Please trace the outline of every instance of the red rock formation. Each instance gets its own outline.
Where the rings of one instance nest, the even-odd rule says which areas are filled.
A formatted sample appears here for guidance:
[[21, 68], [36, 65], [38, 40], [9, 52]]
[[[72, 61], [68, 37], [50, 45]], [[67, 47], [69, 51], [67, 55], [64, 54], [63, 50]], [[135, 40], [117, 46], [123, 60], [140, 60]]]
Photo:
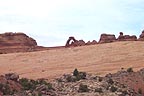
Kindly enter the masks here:
[[134, 35], [130, 36], [131, 35], [123, 35], [123, 32], [120, 32], [120, 34], [118, 38], [116, 39], [119, 41], [136, 41], [137, 39], [138, 38]]
[[29, 52], [37, 50], [42, 50], [45, 48], [39, 48], [41, 47], [37, 46], [37, 42], [35, 40], [23, 33], [18, 33], [6, 32], [8, 33], [0, 34], [0, 54], [10, 53], [21, 52]]
[[89, 41], [85, 44], [88, 45], [94, 45], [98, 43], [96, 42], [98, 41], [94, 40], [91, 42]]
[[[69, 46], [74, 45], [74, 42], [77, 42], [77, 40], [73, 36], [69, 37], [69, 39], [67, 40], [66, 45], [64, 46], [69, 47]], [[72, 42], [71, 42], [72, 41]], [[71, 43], [70, 42], [71, 42]]]
[[101, 36], [99, 42], [100, 43], [108, 43], [116, 41], [116, 39], [115, 35], [111, 34], [101, 34]]
[[14, 33], [10, 32], [8, 33], [0, 34], [0, 46], [37, 46], [37, 44], [35, 40], [30, 37], [29, 38], [26, 34], [22, 33]]
[[[77, 40], [73, 37], [72, 36], [70, 37], [69, 38], [67, 41], [65, 46], [68, 47], [74, 46], [72, 47], [79, 46], [84, 46], [86, 43], [82, 40]], [[71, 42], [71, 43], [70, 44], [70, 42]]]
[[140, 35], [138, 40], [140, 41], [144, 41], [144, 29], [141, 34], [142, 35]]

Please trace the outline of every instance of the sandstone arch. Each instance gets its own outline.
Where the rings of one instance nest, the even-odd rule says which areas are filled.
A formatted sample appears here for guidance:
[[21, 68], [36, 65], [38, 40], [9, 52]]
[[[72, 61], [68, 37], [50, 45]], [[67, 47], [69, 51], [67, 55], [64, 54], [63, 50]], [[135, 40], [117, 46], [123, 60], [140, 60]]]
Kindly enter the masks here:
[[[73, 43], [78, 41], [72, 36], [70, 37], [69, 38], [67, 41], [65, 46], [68, 47]], [[72, 43], [69, 42], [73, 41], [72, 42]]]

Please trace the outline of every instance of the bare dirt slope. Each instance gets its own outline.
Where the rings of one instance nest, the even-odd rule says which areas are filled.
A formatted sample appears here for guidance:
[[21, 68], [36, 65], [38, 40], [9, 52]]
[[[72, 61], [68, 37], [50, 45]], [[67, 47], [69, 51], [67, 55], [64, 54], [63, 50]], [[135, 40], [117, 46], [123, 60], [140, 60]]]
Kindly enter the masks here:
[[96, 74], [99, 75], [104, 75], [107, 73], [111, 72], [111, 73], [115, 72], [123, 67], [124, 68], [126, 68], [133, 67], [135, 71], [144, 67], [144, 42], [140, 41], [127, 41], [123, 42], [116, 42], [112, 43], [100, 44], [80, 47], [66, 48], [49, 50], [36, 52], [19, 53], [5, 54], [1, 54], [0, 57], [0, 74], [6, 74], [4, 73], [14, 72], [18, 73], [22, 77], [26, 77], [35, 79], [40, 78], [54, 78], [63, 74], [72, 72], [75, 68], [78, 68], [78, 70]]

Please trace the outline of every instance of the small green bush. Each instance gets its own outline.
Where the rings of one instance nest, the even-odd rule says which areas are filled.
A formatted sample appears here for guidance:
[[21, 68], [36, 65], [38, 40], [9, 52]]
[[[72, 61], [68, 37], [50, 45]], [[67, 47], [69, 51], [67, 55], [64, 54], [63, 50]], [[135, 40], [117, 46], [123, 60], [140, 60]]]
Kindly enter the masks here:
[[129, 68], [128, 67], [127, 72], [134, 72], [133, 69], [134, 68]]
[[29, 90], [33, 88], [33, 90], [35, 86], [31, 85], [33, 84], [31, 83], [30, 82], [27, 78], [21, 78], [23, 79], [19, 79], [19, 83], [23, 86], [23, 90]]
[[48, 83], [44, 80], [43, 79], [39, 80], [30, 80], [26, 78], [21, 78], [23, 79], [19, 79], [19, 83], [23, 86], [23, 90], [32, 90], [36, 89], [37, 85], [44, 85], [48, 86], [48, 89], [52, 89], [52, 85], [49, 83]]
[[88, 86], [86, 85], [80, 84], [79, 88], [79, 92], [89, 92]]
[[86, 72], [79, 72], [76, 68], [73, 72], [73, 76], [67, 76], [66, 79], [68, 82], [74, 82], [78, 81], [82, 79], [85, 79], [86, 77]]
[[76, 68], [73, 72], [73, 76], [78, 76], [79, 74], [79, 72]]

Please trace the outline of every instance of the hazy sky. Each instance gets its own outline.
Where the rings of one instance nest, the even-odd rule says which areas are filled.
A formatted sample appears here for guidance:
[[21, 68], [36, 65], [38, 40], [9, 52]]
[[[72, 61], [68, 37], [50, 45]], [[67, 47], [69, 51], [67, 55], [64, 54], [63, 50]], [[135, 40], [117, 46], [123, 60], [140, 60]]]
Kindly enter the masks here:
[[120, 31], [123, 31], [125, 35], [126, 34], [132, 35], [134, 34], [138, 36], [139, 36], [141, 32], [144, 28], [144, 0], [0, 0], [0, 33], [9, 32], [23, 32], [37, 40], [37, 41], [39, 45], [48, 46], [65, 45], [65, 43], [69, 36], [75, 36], [77, 40], [78, 39], [84, 39], [85, 41], [92, 40], [94, 39], [98, 41], [101, 33], [109, 33], [114, 34], [118, 36]]

